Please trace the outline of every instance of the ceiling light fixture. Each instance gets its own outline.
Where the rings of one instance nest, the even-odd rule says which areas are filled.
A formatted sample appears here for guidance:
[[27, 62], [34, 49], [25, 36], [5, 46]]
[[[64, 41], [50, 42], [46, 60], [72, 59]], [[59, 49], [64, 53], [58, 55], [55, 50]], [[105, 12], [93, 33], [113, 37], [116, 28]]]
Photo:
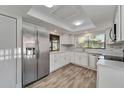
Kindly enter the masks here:
[[57, 31], [58, 30], [54, 30], [55, 34]]
[[51, 8], [55, 5], [45, 5], [46, 7]]
[[77, 21], [73, 22], [74, 25], [78, 26], [84, 23], [84, 21]]

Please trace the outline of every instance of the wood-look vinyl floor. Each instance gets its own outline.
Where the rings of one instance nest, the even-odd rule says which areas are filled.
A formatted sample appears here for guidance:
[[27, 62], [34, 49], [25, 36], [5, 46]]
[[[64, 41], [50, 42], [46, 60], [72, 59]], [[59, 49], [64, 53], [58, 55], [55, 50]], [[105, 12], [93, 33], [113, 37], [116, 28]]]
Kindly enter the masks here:
[[67, 65], [61, 68], [50, 74], [46, 77], [28, 86], [28, 88], [95, 88], [96, 86], [96, 71], [95, 71], [82, 67], [72, 64], [68, 64], [70, 65]]

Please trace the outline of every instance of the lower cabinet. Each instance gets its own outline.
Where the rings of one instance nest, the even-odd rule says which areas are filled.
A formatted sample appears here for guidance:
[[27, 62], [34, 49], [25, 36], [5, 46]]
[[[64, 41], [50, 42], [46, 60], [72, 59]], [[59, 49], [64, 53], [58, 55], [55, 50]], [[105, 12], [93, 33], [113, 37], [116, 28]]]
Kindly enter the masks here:
[[53, 55], [50, 54], [49, 57], [50, 61], [49, 59], [49, 69], [51, 73], [53, 70]]
[[99, 56], [95, 55], [89, 54], [89, 67], [93, 69], [96, 69], [97, 64], [96, 66], [98, 57]]
[[55, 61], [55, 55], [51, 54], [50, 55], [50, 72], [54, 71], [56, 68], [56, 61], [55, 63], [56, 59]]
[[58, 59], [59, 59], [59, 62], [61, 66], [60, 67], [64, 66], [66, 64], [65, 60], [65, 56], [64, 53], [61, 53]]
[[65, 52], [61, 52], [63, 53], [56, 53], [50, 54], [50, 72], [52, 72], [70, 63], [70, 55], [67, 51], [67, 53]]
[[74, 64], [79, 65], [81, 65], [81, 55], [79, 53], [75, 53], [74, 58], [75, 58], [74, 63]]
[[87, 67], [88, 65], [88, 54], [86, 53], [75, 53], [75, 57], [74, 55], [75, 59], [74, 64], [77, 64], [78, 65]]
[[73, 57], [75, 56], [74, 53], [75, 52], [70, 52], [70, 56], [69, 54], [70, 59], [70, 63], [74, 63], [75, 58]]
[[58, 53], [51, 53], [50, 56], [50, 72], [52, 72], [70, 63], [72, 63], [80, 66], [89, 68], [94, 69], [96, 69], [96, 65], [97, 59], [98, 57], [87, 53], [75, 52], [62, 52]]
[[88, 54], [86, 53], [82, 53], [81, 56], [81, 66], [86, 66], [87, 68], [88, 64]]

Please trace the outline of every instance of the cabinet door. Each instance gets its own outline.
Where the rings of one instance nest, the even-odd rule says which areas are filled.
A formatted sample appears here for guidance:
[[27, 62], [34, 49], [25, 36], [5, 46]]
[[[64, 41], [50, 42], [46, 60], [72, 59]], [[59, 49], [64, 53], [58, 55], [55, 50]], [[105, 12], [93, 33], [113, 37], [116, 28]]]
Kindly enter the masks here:
[[54, 59], [55, 57], [55, 70], [59, 69], [61, 67], [60, 54], [55, 54]]
[[74, 35], [69, 35], [69, 41], [67, 41], [71, 44], [74, 44]]
[[57, 70], [59, 68], [59, 64], [58, 57], [60, 57], [56, 54], [51, 54], [50, 57], [50, 72]]
[[60, 62], [60, 67], [63, 67], [65, 65], [64, 60], [64, 53], [61, 53], [59, 58]]
[[96, 69], [97, 58], [99, 57], [93, 55], [89, 55], [89, 66], [94, 69]]
[[79, 53], [75, 53], [75, 62], [74, 63], [78, 65], [81, 65], [81, 55]]
[[69, 34], [65, 34], [65, 35], [60, 36], [60, 43], [63, 44], [74, 44], [74, 35]]
[[70, 61], [69, 55], [70, 57], [69, 53], [65, 53], [65, 59], [67, 65], [68, 63], [69, 65]]
[[60, 36], [60, 43], [63, 44], [68, 44], [68, 39], [69, 41], [68, 35], [65, 34], [65, 35]]
[[88, 54], [84, 53], [82, 53], [81, 56], [81, 65], [84, 66], [88, 66]]
[[74, 55], [74, 52], [71, 52], [70, 55], [70, 63], [74, 63], [74, 57], [75, 59]]
[[50, 54], [50, 72], [54, 71], [55, 69], [55, 63], [54, 60], [55, 62], [54, 55], [53, 54]]

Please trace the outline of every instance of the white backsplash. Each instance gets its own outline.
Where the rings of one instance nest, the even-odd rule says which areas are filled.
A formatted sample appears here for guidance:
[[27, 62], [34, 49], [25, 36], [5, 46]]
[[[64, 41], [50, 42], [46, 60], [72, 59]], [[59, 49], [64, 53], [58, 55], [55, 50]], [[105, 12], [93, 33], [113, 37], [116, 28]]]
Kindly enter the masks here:
[[122, 52], [124, 48], [124, 44], [119, 44], [117, 45], [106, 45], [106, 48], [104, 49], [85, 49], [86, 52], [95, 53], [100, 53], [106, 55], [119, 56], [123, 56], [123, 52]]

